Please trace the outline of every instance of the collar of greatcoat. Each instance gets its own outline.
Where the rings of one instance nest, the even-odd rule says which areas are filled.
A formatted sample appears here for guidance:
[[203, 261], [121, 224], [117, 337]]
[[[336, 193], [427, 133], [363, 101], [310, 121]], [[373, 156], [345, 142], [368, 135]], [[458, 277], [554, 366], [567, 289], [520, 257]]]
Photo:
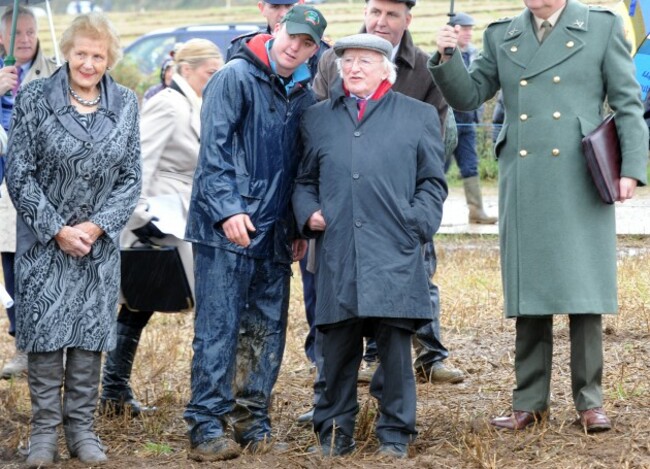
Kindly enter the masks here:
[[526, 9], [511, 21], [506, 31], [503, 42], [500, 47], [507, 57], [515, 64], [522, 68], [521, 79], [528, 79], [549, 69], [566, 60], [581, 50], [585, 44], [582, 33], [588, 31], [589, 7], [575, 0], [568, 0], [564, 11], [553, 28], [552, 32], [541, 45], [537, 38], [534, 23], [530, 11]]

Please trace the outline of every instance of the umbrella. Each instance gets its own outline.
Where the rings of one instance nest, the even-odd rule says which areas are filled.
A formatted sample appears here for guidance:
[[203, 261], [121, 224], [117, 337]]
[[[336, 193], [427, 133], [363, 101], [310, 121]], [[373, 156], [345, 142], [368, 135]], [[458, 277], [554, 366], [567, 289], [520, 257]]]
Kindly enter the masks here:
[[650, 41], [647, 40], [650, 29], [650, 0], [623, 0], [617, 7], [624, 21], [627, 39], [632, 46], [632, 52], [636, 69], [636, 77], [642, 89], [642, 99], [645, 99], [647, 94], [650, 89]]
[[14, 49], [15, 36], [17, 17], [17, 11], [19, 3], [27, 5], [31, 5], [43, 2], [44, 1], [47, 14], [49, 27], [54, 50], [55, 58], [57, 65], [61, 65], [61, 59], [57, 44], [53, 21], [52, 20], [52, 13], [49, 0], [0, 0], [0, 6], [13, 6], [14, 13], [12, 18], [12, 22], [9, 48], [7, 51], [7, 55], [4, 61], [6, 65], [15, 65], [15, 59], [13, 55]]

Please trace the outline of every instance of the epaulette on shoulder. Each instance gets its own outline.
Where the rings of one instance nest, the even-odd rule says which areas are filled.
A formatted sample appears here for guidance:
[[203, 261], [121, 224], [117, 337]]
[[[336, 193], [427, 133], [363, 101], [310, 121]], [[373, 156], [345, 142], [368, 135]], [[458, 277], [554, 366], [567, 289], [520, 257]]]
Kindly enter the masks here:
[[599, 5], [589, 5], [588, 7], [590, 11], [597, 12], [608, 13], [613, 15], [617, 15], [614, 11], [609, 8]]
[[489, 27], [500, 24], [507, 23], [511, 22], [514, 17], [503, 17], [489, 23], [487, 27]]

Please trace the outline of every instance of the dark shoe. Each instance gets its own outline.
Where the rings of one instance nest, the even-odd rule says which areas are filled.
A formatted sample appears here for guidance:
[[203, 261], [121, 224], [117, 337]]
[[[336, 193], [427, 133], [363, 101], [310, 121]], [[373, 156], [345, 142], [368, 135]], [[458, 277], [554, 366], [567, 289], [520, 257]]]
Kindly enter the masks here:
[[356, 448], [355, 440], [351, 437], [339, 433], [334, 439], [334, 443], [332, 440], [331, 433], [321, 439], [320, 446], [313, 446], [307, 449], [311, 453], [316, 453], [320, 451], [323, 457], [337, 457], [352, 453]]
[[408, 457], [408, 445], [401, 443], [381, 443], [381, 444], [377, 452], [379, 456], [395, 458], [400, 459], [404, 459]]
[[534, 423], [541, 421], [544, 416], [545, 412], [514, 411], [512, 415], [509, 416], [497, 417], [490, 420], [491, 425], [499, 429], [511, 430], [513, 431], [522, 430]]
[[102, 398], [99, 404], [99, 410], [102, 415], [106, 417], [114, 417], [126, 414], [132, 417], [138, 417], [142, 415], [149, 415], [154, 413], [157, 411], [157, 407], [153, 406], [147, 406], [143, 405], [133, 397], [125, 401], [119, 400], [106, 399]]
[[448, 366], [439, 361], [433, 363], [429, 369], [421, 367], [415, 371], [419, 379], [425, 382], [436, 383], [449, 383], [456, 384], [462, 382], [465, 378], [464, 373], [460, 370], [450, 366]]
[[58, 457], [57, 433], [53, 433], [51, 434], [40, 434], [30, 437], [30, 441], [26, 463], [29, 468], [34, 468], [47, 467], [54, 464]]
[[582, 425], [586, 432], [590, 433], [610, 430], [612, 425], [610, 420], [607, 416], [605, 410], [601, 407], [597, 408], [594, 408], [582, 411], [579, 411], [579, 424]]
[[221, 437], [210, 440], [191, 448], [188, 452], [188, 458], [201, 462], [206, 461], [217, 461], [228, 460], [236, 458], [241, 454], [241, 447], [233, 440], [225, 436], [221, 436]]
[[303, 426], [305, 426], [312, 425], [314, 413], [314, 409], [313, 406], [310, 410], [300, 415], [296, 420], [297, 424]]

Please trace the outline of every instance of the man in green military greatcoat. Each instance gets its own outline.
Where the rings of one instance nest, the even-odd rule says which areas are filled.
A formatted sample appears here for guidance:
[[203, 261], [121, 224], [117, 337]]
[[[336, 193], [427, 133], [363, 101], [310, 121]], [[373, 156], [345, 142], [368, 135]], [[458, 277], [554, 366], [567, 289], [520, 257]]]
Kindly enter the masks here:
[[[433, 78], [452, 108], [462, 110], [475, 109], [502, 88], [507, 118], [494, 147], [499, 163], [499, 230], [506, 317], [516, 317], [515, 369], [517, 385], [513, 393], [513, 415], [492, 419], [493, 426], [514, 430], [525, 428], [547, 413], [549, 405], [553, 335], [552, 324], [554, 314], [568, 314], [570, 327], [572, 392], [580, 422], [588, 432], [611, 429], [611, 423], [602, 406], [602, 314], [614, 314], [618, 310], [616, 283], [616, 242], [614, 206], [602, 203], [590, 177], [581, 147], [581, 139], [601, 122], [605, 100], [615, 112], [623, 159], [619, 201], [631, 199], [637, 185], [646, 183], [648, 130], [642, 118], [643, 109], [621, 20], [607, 9], [587, 6], [576, 0], [523, 0], [526, 7], [519, 16], [490, 23], [484, 35], [484, 49], [467, 72], [457, 47], [458, 28], [444, 26], [438, 34], [438, 52], [431, 57], [428, 65]], [[455, 49], [452, 56], [444, 55], [445, 47]]]

